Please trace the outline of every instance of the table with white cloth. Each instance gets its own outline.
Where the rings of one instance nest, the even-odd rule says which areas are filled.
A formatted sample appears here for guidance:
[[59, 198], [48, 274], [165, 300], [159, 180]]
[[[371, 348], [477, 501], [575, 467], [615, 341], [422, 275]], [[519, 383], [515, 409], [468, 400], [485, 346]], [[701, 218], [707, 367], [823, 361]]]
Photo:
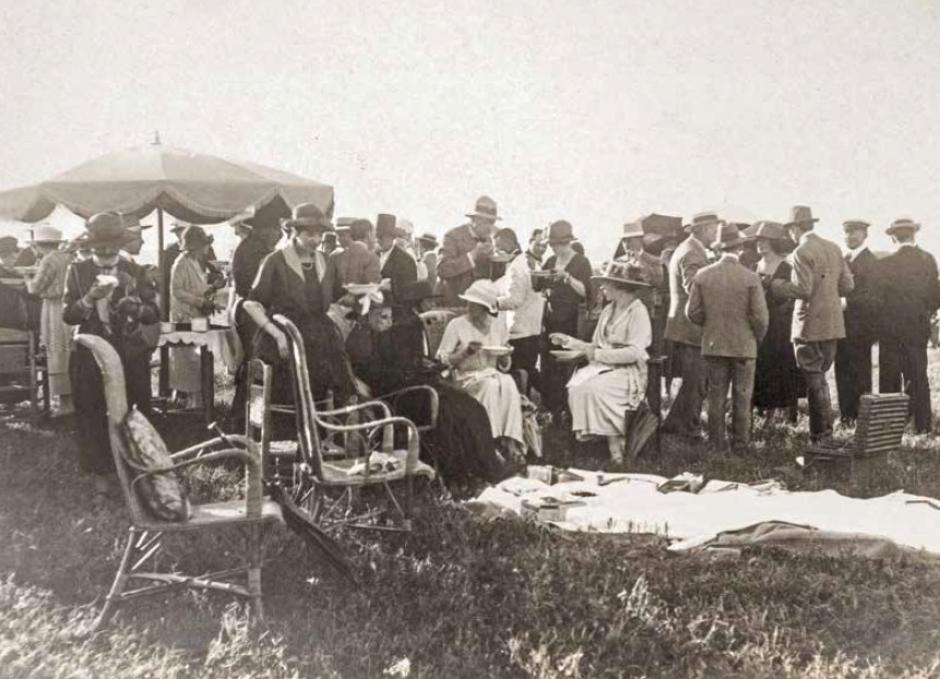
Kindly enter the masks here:
[[204, 409], [207, 424], [214, 422], [214, 381], [215, 359], [219, 358], [228, 371], [234, 374], [242, 360], [242, 348], [237, 334], [233, 327], [213, 327], [203, 332], [188, 330], [175, 330], [167, 332], [161, 332], [157, 341], [157, 347], [198, 347], [200, 354], [201, 383]]

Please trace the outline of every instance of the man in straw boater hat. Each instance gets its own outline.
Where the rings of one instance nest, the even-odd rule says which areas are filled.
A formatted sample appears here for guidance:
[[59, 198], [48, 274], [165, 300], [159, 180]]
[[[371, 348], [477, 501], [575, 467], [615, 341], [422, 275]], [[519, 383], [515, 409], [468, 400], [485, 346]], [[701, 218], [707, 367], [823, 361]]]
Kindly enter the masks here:
[[719, 227], [719, 234], [712, 247], [721, 254], [718, 261], [702, 268], [694, 275], [686, 312], [690, 320], [703, 328], [701, 351], [705, 362], [708, 399], [708, 439], [714, 452], [723, 453], [726, 447], [726, 419], [728, 390], [730, 384], [732, 396], [732, 451], [736, 454], [745, 453], [750, 441], [752, 399], [758, 346], [767, 331], [769, 320], [768, 310], [759, 276], [739, 262], [747, 240], [734, 225], [726, 224]]
[[835, 362], [835, 370], [839, 407], [842, 423], [852, 425], [858, 417], [859, 397], [872, 391], [872, 348], [878, 334], [879, 294], [877, 284], [878, 259], [865, 244], [870, 223], [857, 219], [844, 221], [843, 228], [847, 253], [844, 257], [854, 278], [854, 289], [845, 296], [843, 307], [845, 337], [838, 341]]
[[883, 393], [905, 391], [910, 395], [915, 429], [919, 433], [929, 433], [933, 427], [927, 371], [927, 347], [930, 331], [930, 319], [940, 307], [940, 287], [937, 264], [933, 256], [917, 246], [914, 239], [921, 225], [911, 219], [903, 218], [894, 221], [886, 230], [896, 245], [896, 251], [878, 262], [878, 273], [881, 295], [879, 345], [879, 391]]
[[681, 378], [681, 385], [662, 427], [663, 431], [698, 440], [701, 436], [701, 411], [705, 396], [705, 369], [702, 354], [702, 328], [691, 321], [687, 314], [687, 305], [694, 275], [709, 262], [706, 244], [714, 241], [720, 221], [715, 212], [704, 212], [694, 215], [691, 222], [684, 227], [689, 236], [679, 244], [669, 260], [668, 271], [670, 291], [670, 305], [665, 328], [665, 339], [672, 343], [672, 376]]
[[785, 225], [792, 239], [798, 245], [791, 255], [793, 267], [790, 280], [772, 280], [769, 284], [776, 295], [795, 299], [791, 335], [797, 362], [806, 382], [810, 419], [810, 437], [813, 442], [825, 445], [831, 444], [832, 426], [831, 400], [826, 374], [835, 359], [838, 340], [846, 336], [840, 298], [852, 291], [854, 284], [852, 274], [838, 245], [821, 237], [812, 230], [817, 220], [808, 206], [793, 206], [790, 221]]
[[486, 279], [490, 277], [490, 258], [493, 252], [492, 234], [495, 224], [499, 219], [496, 201], [485, 195], [477, 199], [474, 210], [466, 215], [471, 222], [445, 232], [438, 265], [438, 276], [442, 283], [445, 302], [452, 307], [460, 305], [459, 297], [476, 279]]
[[[139, 265], [120, 256], [120, 250], [135, 237], [127, 229], [121, 216], [114, 213], [99, 213], [88, 219], [82, 243], [93, 252], [91, 258], [70, 265], [66, 278], [63, 319], [67, 324], [77, 326], [77, 332], [102, 337], [116, 349], [123, 365], [128, 403], [146, 415], [150, 410], [151, 387], [150, 358], [152, 347], [143, 335], [141, 326], [158, 322], [160, 315], [156, 304], [157, 292], [152, 280]], [[106, 418], [107, 409], [101, 375], [96, 360], [88, 349], [75, 345], [69, 359], [69, 372], [79, 433], [79, 460], [82, 470], [96, 475], [96, 503], [101, 503], [111, 484], [108, 478], [114, 470]]]

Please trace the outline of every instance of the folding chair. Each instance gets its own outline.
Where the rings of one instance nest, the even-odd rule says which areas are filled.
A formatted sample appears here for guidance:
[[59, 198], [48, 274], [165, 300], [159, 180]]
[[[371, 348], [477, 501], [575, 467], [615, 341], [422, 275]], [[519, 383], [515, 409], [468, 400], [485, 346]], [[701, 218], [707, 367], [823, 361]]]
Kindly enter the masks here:
[[[434, 479], [434, 470], [418, 460], [420, 437], [416, 424], [406, 418], [393, 416], [387, 404], [377, 400], [337, 409], [318, 409], [312, 397], [304, 343], [296, 326], [284, 316], [275, 314], [273, 321], [284, 330], [289, 342], [291, 372], [295, 389], [300, 459], [298, 481], [294, 494], [298, 504], [306, 508], [315, 521], [324, 527], [339, 526], [380, 530], [408, 531], [411, 527], [412, 482], [416, 474]], [[359, 508], [360, 491], [371, 486], [383, 491], [392, 512], [398, 516], [399, 524], [379, 523], [389, 510], [377, 507]], [[407, 432], [406, 449], [394, 449], [394, 429], [397, 425]], [[396, 481], [404, 485], [404, 499], [400, 502], [391, 488]], [[378, 420], [356, 421], [378, 412]]]
[[[119, 481], [130, 516], [131, 524], [118, 570], [104, 605], [91, 630], [99, 630], [114, 614], [119, 604], [142, 596], [165, 593], [169, 589], [186, 588], [220, 591], [249, 599], [253, 613], [259, 619], [263, 616], [261, 574], [263, 533], [271, 524], [282, 521], [280, 506], [263, 496], [260, 459], [257, 447], [243, 437], [237, 437], [247, 448], [232, 447], [232, 438], [220, 436], [170, 455], [174, 464], [168, 468], [150, 469], [141, 468], [130, 459], [121, 427], [128, 412], [122, 364], [116, 350], [105, 340], [95, 336], [78, 334], [75, 341], [92, 352], [101, 370], [106, 399], [109, 436]], [[166, 521], [154, 518], [142, 503], [135, 486], [143, 477], [179, 470], [190, 466], [234, 459], [244, 462], [246, 470], [246, 499], [193, 505], [191, 519], [179, 522]], [[244, 533], [246, 541], [243, 563], [219, 571], [194, 575], [154, 570], [141, 570], [160, 549], [163, 536], [167, 533], [197, 533], [234, 527]], [[244, 584], [236, 584], [229, 580], [244, 575]], [[132, 581], [143, 581], [138, 587], [130, 588]]]

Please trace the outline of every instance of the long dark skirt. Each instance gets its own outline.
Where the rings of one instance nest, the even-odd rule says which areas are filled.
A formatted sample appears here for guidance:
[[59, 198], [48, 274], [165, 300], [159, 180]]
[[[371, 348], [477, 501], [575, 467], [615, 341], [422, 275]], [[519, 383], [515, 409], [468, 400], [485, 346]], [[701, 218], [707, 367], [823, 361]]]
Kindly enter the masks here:
[[[69, 373], [73, 391], [75, 414], [79, 432], [79, 463], [83, 472], [104, 475], [113, 472], [115, 467], [109, 437], [107, 419], [107, 409], [101, 373], [92, 353], [84, 347], [78, 345], [70, 354]], [[134, 352], [132, 356], [125, 356], [119, 351], [123, 366], [128, 406], [135, 406], [145, 415], [150, 416], [151, 382], [149, 354]]]

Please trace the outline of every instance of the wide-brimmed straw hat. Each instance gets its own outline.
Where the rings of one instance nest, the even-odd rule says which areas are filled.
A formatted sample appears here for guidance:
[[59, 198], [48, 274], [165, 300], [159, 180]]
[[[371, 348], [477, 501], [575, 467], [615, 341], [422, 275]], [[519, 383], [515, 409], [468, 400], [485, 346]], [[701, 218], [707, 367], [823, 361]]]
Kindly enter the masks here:
[[282, 228], [287, 229], [333, 231], [333, 227], [329, 219], [317, 205], [313, 203], [302, 203], [294, 207], [291, 217], [282, 219], [281, 224]]
[[813, 224], [819, 221], [818, 218], [814, 218], [810, 207], [802, 205], [792, 206], [790, 213], [790, 219], [784, 226], [788, 227], [791, 226], [805, 224]]
[[723, 251], [737, 247], [746, 243], [748, 239], [742, 235], [738, 227], [733, 224], [722, 224], [719, 228], [715, 241], [710, 245], [713, 250]]
[[743, 235], [757, 239], [760, 238], [771, 240], [783, 240], [789, 238], [783, 225], [778, 222], [767, 220], [763, 220], [754, 223]]
[[488, 196], [484, 195], [478, 198], [475, 204], [473, 211], [464, 215], [471, 218], [477, 217], [496, 221], [502, 219], [498, 215], [496, 202]]
[[708, 211], [694, 214], [691, 221], [682, 228], [689, 233], [694, 228], [700, 226], [707, 226], [713, 224], [720, 224], [721, 221], [715, 212]]
[[632, 261], [620, 261], [614, 260], [606, 264], [600, 274], [591, 277], [592, 281], [607, 282], [611, 282], [633, 287], [638, 288], [647, 288], [651, 287], [647, 277], [642, 268]]
[[900, 218], [895, 220], [887, 227], [886, 232], [889, 236], [900, 230], [909, 230], [915, 232], [920, 229], [921, 225], [909, 218]]
[[120, 248], [135, 239], [137, 235], [126, 228], [124, 220], [119, 214], [108, 212], [94, 214], [87, 220], [85, 233], [77, 238], [82, 249], [92, 249], [100, 247], [107, 247]]
[[471, 284], [463, 294], [457, 296], [466, 302], [478, 304], [484, 307], [492, 314], [498, 313], [497, 300], [498, 302], [499, 292], [497, 286], [491, 281], [487, 279], [478, 279]]
[[181, 250], [186, 251], [191, 251], [212, 244], [214, 240], [213, 236], [207, 234], [201, 226], [191, 225], [183, 232], [181, 240]]
[[50, 225], [45, 224], [34, 227], [32, 235], [32, 242], [38, 244], [58, 244], [63, 242], [62, 231]]
[[859, 219], [851, 219], [843, 222], [843, 230], [847, 232], [855, 230], [865, 230], [866, 232], [871, 225], [869, 222]]
[[559, 220], [554, 222], [549, 226], [548, 233], [548, 240], [549, 244], [556, 244], [569, 243], [575, 239], [572, 225], [567, 220]]

